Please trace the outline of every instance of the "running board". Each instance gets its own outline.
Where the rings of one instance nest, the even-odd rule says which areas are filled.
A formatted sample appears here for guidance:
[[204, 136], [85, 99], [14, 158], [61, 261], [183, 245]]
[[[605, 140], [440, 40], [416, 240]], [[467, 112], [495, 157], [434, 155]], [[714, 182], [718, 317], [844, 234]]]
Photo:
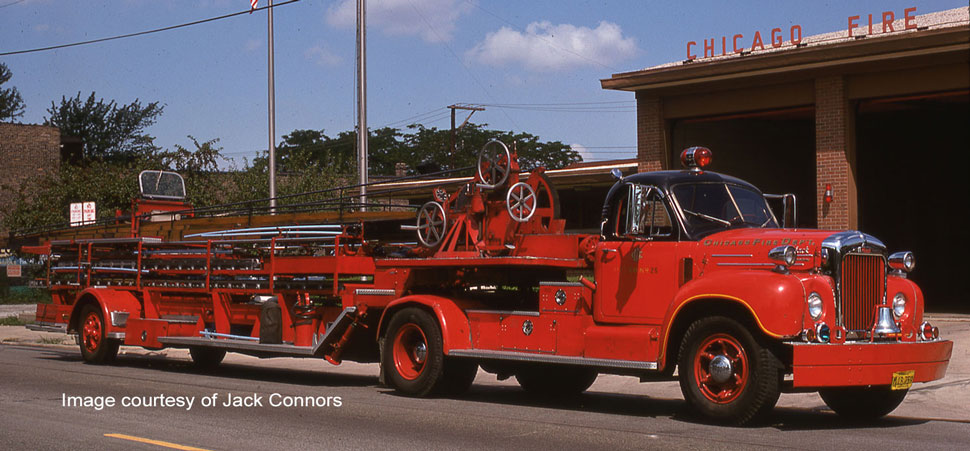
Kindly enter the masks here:
[[190, 347], [195, 346], [213, 348], [225, 349], [229, 351], [242, 351], [272, 353], [282, 356], [303, 357], [309, 357], [313, 355], [313, 348], [309, 346], [299, 346], [283, 344], [260, 344], [245, 340], [235, 339], [219, 339], [196, 337], [161, 337], [157, 340], [164, 345], [180, 347]]
[[28, 324], [25, 326], [28, 330], [37, 331], [47, 332], [62, 333], [67, 333], [67, 323], [49, 323], [41, 322], [39, 323], [32, 324]]
[[345, 308], [330, 326], [326, 332], [314, 346], [299, 346], [284, 344], [262, 344], [244, 339], [195, 337], [161, 337], [157, 340], [164, 345], [179, 347], [185, 347], [196, 346], [225, 349], [231, 351], [241, 351], [273, 353], [282, 356], [307, 357], [320, 356], [325, 349], [324, 345], [334, 342], [346, 329], [353, 321], [357, 308], [354, 306]]
[[619, 360], [538, 354], [517, 352], [466, 349], [464, 350], [453, 350], [448, 353], [449, 356], [511, 361], [515, 361], [584, 366], [591, 367], [648, 370], [657, 370], [657, 362], [650, 362]]

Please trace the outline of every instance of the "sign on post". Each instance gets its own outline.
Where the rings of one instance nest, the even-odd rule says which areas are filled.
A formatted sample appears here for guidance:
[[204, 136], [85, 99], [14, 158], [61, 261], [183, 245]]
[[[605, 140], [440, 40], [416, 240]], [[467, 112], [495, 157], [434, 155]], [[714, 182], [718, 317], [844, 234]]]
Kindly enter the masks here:
[[6, 266], [6, 276], [9, 278], [18, 278], [22, 277], [22, 266], [18, 264], [10, 264]]
[[94, 223], [96, 219], [96, 206], [95, 202], [85, 202], [81, 203], [70, 203], [70, 226], [75, 227]]
[[83, 202], [83, 215], [82, 222], [84, 225], [93, 224], [96, 219], [96, 209], [95, 202]]
[[83, 203], [70, 203], [70, 226], [74, 227], [82, 225], [82, 221], [83, 215], [82, 216], [83, 208]]

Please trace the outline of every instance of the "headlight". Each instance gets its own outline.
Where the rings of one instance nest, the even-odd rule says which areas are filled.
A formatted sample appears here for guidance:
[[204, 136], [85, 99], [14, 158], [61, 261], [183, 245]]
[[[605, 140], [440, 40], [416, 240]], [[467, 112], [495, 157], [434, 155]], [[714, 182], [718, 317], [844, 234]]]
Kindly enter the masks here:
[[893, 312], [897, 319], [901, 317], [905, 313], [907, 304], [907, 299], [904, 293], [898, 291], [893, 298]]
[[779, 246], [770, 250], [768, 257], [782, 264], [787, 267], [795, 264], [797, 258], [797, 254], [794, 246]]
[[913, 253], [908, 251], [903, 252], [897, 252], [890, 255], [888, 261], [890, 267], [896, 270], [901, 270], [907, 272], [911, 272], [915, 266], [915, 258]]
[[810, 315], [813, 320], [817, 321], [821, 318], [823, 311], [823, 301], [821, 296], [816, 292], [812, 292], [808, 297], [807, 301], [808, 305], [808, 310]]

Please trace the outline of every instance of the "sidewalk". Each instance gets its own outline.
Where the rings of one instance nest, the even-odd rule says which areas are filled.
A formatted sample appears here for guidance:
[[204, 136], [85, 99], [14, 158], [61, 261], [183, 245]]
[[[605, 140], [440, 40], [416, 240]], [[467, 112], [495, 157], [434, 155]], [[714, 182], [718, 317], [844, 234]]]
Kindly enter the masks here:
[[[903, 404], [893, 412], [891, 416], [970, 423], [970, 354], [970, 315], [958, 314], [929, 314], [925, 319], [940, 328], [942, 338], [955, 342], [947, 374], [942, 380], [914, 385]], [[376, 364], [362, 364], [346, 362], [339, 366], [333, 366], [321, 360], [307, 359], [263, 359], [237, 354], [228, 354], [226, 363], [285, 368], [310, 371], [324, 371], [341, 374], [377, 376], [378, 368]], [[682, 399], [678, 382], [640, 383], [637, 378], [602, 374], [590, 390], [596, 392], [633, 394], [658, 399]], [[65, 349], [77, 349], [73, 336], [56, 333], [31, 331], [22, 326], [0, 326], [0, 343], [36, 346], [53, 346]], [[777, 405], [781, 408], [828, 410], [816, 393], [782, 394]], [[120, 355], [139, 356], [154, 356], [189, 361], [188, 351], [182, 349], [169, 349], [155, 351], [123, 346]], [[494, 375], [480, 371], [475, 383], [479, 385], [516, 386], [515, 378], [504, 381], [497, 381]], [[19, 314], [14, 309], [0, 308], [0, 318]]]

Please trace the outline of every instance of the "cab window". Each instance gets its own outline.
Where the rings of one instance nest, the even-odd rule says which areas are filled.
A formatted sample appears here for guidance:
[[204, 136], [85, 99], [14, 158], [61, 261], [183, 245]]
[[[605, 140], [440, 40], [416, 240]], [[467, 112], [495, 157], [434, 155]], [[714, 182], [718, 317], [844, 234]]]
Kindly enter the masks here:
[[621, 238], [647, 240], [659, 240], [672, 239], [674, 235], [674, 226], [671, 217], [659, 190], [652, 186], [630, 184], [626, 196], [621, 196], [619, 207], [616, 211], [616, 236]]

